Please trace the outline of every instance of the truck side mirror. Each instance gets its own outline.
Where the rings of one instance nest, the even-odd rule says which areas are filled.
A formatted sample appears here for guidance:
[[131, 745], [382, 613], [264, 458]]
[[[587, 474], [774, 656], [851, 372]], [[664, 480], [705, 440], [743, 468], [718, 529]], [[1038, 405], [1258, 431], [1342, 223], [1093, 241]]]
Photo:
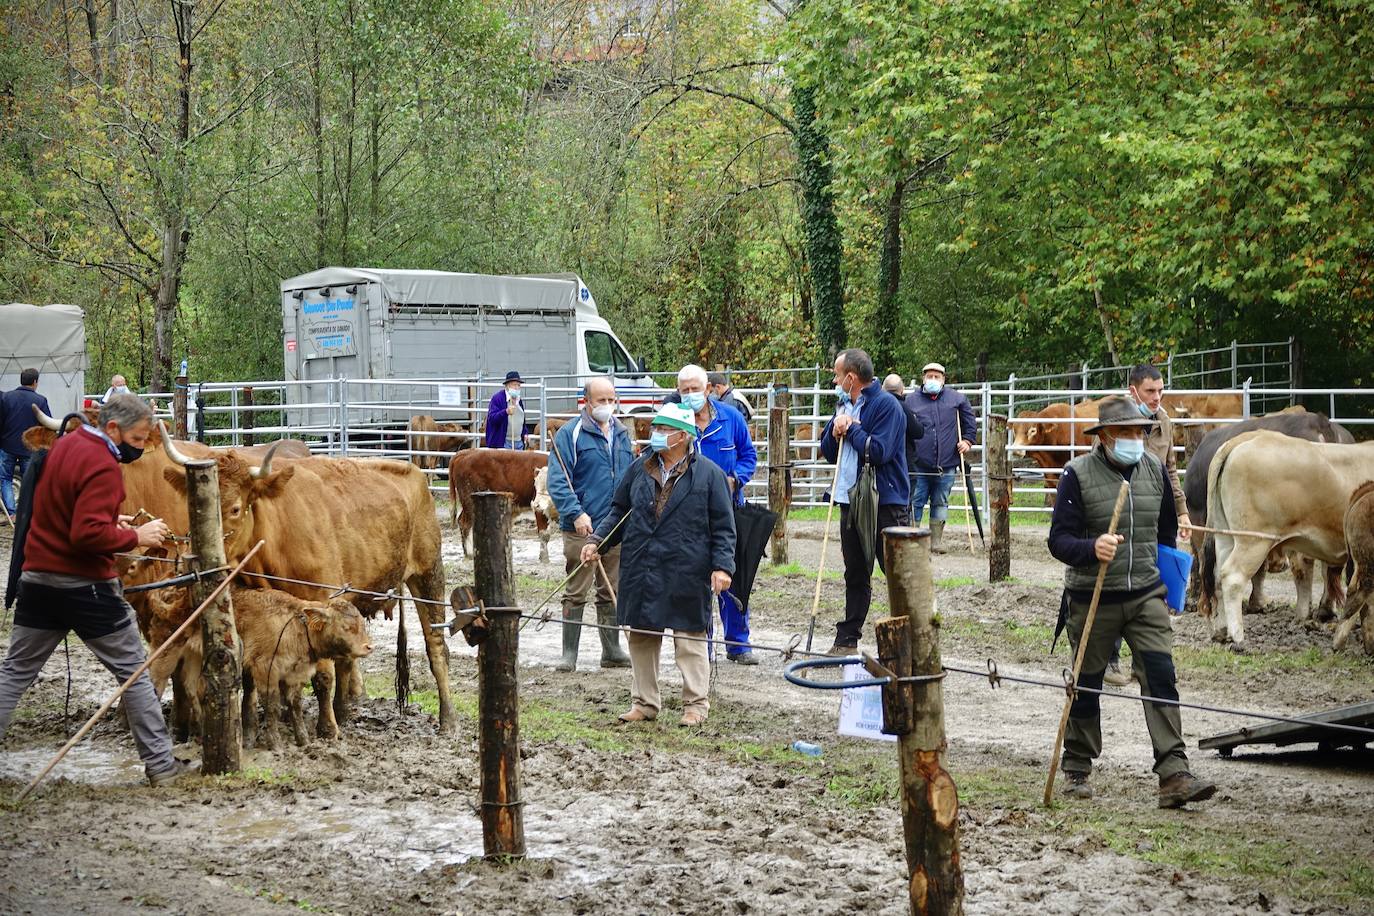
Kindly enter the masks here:
[[646, 374], [649, 372], [647, 362], [644, 357], [640, 356], [635, 359], [638, 371], [641, 374]]

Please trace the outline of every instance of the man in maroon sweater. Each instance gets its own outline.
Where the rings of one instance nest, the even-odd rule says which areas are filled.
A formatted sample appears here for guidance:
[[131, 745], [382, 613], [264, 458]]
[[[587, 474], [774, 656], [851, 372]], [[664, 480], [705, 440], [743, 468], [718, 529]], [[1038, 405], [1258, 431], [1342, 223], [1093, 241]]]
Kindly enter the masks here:
[[[118, 511], [125, 493], [119, 464], [138, 459], [151, 431], [152, 411], [134, 395], [113, 395], [99, 414], [100, 428], [87, 425], [56, 440], [34, 491], [13, 631], [8, 653], [0, 670], [0, 737], [6, 732], [17, 703], [66, 634], [73, 630], [121, 684], [145, 661], [145, 652], [114, 566], [114, 553], [163, 544], [169, 528], [158, 519], [136, 528]], [[123, 696], [123, 705], [148, 778], [153, 785], [165, 784], [186, 770], [172, 755], [170, 738], [150, 679], [146, 671]]]

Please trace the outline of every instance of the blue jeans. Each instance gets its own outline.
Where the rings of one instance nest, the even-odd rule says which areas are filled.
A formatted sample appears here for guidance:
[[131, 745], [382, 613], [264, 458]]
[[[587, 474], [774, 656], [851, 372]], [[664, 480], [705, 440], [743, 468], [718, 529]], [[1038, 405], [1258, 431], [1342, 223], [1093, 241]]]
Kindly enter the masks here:
[[[747, 646], [750, 634], [747, 609], [740, 608], [733, 599], [729, 592], [720, 594], [720, 612], [723, 624], [724, 637], [727, 642], [726, 649], [728, 656], [732, 657], [751, 651]], [[732, 643], [744, 643], [746, 645], [728, 645]]]
[[930, 515], [932, 520], [945, 521], [948, 515], [949, 496], [955, 483], [957, 471], [952, 469], [940, 474], [933, 472], [917, 471], [913, 476], [913, 494], [911, 506], [912, 526], [920, 526], [924, 508], [928, 501], [930, 505]]
[[12, 516], [16, 510], [16, 502], [13, 485], [13, 480], [21, 480], [26, 468], [29, 458], [28, 454], [19, 456], [0, 449], [0, 501]]

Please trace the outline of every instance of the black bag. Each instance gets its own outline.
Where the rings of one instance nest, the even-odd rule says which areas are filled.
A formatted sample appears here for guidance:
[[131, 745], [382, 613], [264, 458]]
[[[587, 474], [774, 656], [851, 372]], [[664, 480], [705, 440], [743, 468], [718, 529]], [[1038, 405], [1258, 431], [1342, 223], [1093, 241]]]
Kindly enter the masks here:
[[872, 568], [876, 552], [879, 501], [875, 467], [869, 461], [869, 442], [866, 440], [863, 458], [855, 484], [849, 491], [849, 512], [847, 521], [858, 537], [867, 567]]

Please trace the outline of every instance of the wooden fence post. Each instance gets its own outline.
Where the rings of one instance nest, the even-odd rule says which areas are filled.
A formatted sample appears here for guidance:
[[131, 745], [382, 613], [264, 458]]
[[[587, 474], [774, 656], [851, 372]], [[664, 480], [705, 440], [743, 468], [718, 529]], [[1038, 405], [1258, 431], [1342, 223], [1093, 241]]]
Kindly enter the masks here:
[[[202, 701], [202, 773], [221, 774], [239, 770], [242, 732], [240, 648], [229, 590], [225, 590], [204, 612], [201, 620], [204, 690]], [[191, 460], [186, 466], [186, 475], [192, 556], [191, 568], [195, 570], [215, 569], [226, 565], [222, 531], [217, 466], [213, 459]], [[202, 602], [212, 593], [225, 574], [221, 572], [208, 575], [191, 585], [191, 594], [195, 604]]]
[[180, 374], [175, 379], [173, 399], [174, 431], [174, 438], [183, 441], [189, 441], [187, 414], [188, 377]]
[[524, 858], [526, 851], [520, 794], [521, 774], [518, 717], [518, 611], [499, 610], [515, 606], [514, 578], [509, 538], [512, 502], [510, 493], [481, 492], [474, 495], [474, 564], [476, 593], [487, 609], [489, 636], [479, 644], [479, 764], [484, 853], [486, 858]]
[[[945, 766], [946, 737], [944, 728], [942, 680], [912, 683], [888, 694], [904, 694], [908, 685], [914, 711], [908, 733], [899, 736], [903, 824], [909, 876], [910, 909], [913, 916], [949, 916], [963, 913], [964, 881], [960, 862], [957, 788]], [[902, 625], [878, 621], [880, 640], [886, 641], [905, 630], [910, 650], [909, 661], [912, 676], [942, 674], [930, 555], [929, 532], [923, 529], [890, 528], [883, 530], [892, 618], [910, 618]], [[885, 723], [899, 724], [903, 717], [884, 714]], [[900, 655], [891, 661], [900, 666], [908, 663]]]
[[243, 435], [244, 446], [251, 447], [256, 444], [256, 437], [253, 431], [255, 424], [254, 397], [253, 386], [245, 386], [242, 390], [242, 404], [245, 409], [242, 413], [242, 420], [238, 425], [246, 430]]
[[769, 509], [778, 514], [772, 537], [771, 559], [774, 564], [788, 563], [787, 519], [790, 503], [789, 493], [790, 469], [790, 432], [788, 407], [776, 402], [786, 395], [777, 395], [769, 416], [768, 432], [769, 494]]
[[984, 443], [988, 478], [988, 497], [991, 541], [989, 549], [989, 582], [997, 582], [1010, 578], [1011, 545], [1010, 540], [1010, 512], [1013, 494], [1013, 483], [1008, 453], [1008, 417], [996, 414], [990, 414]]

